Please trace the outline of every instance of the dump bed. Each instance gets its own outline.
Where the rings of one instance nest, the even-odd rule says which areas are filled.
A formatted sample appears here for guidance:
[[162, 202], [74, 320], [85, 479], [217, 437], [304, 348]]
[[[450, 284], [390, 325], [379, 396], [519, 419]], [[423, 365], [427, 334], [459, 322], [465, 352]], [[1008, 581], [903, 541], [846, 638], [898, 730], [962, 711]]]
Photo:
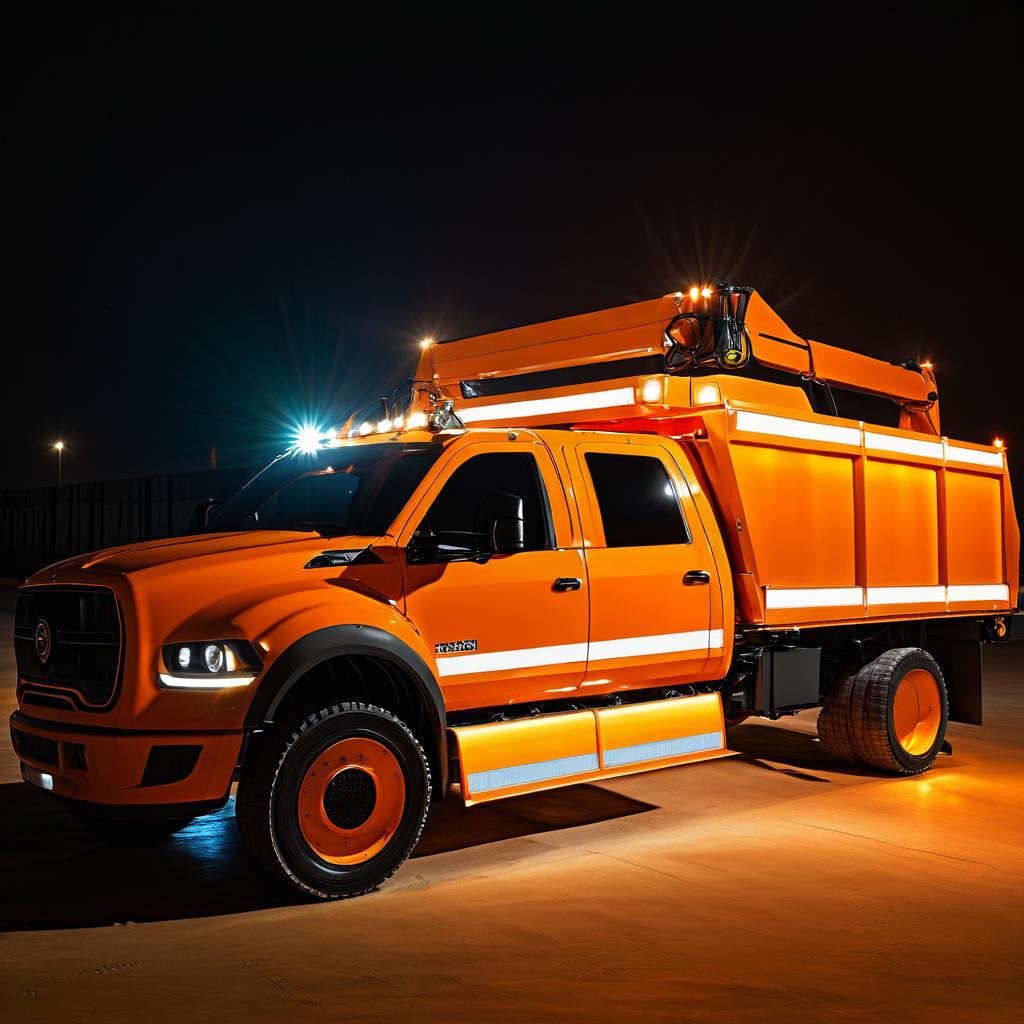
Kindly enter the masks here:
[[[777, 626], [804, 626], [877, 618], [932, 617], [948, 613], [1007, 611], [1015, 602], [1019, 540], [1004, 452], [995, 448], [832, 417], [729, 396], [735, 378], [714, 379], [722, 396], [722, 404], [705, 409], [676, 435], [703, 476], [731, 556], [738, 620]], [[658, 431], [673, 429], [659, 422]]]
[[[1017, 599], [1019, 537], [1004, 450], [999, 446], [953, 440], [938, 434], [938, 398], [932, 368], [892, 364], [798, 337], [754, 292], [746, 325], [752, 351], [751, 366], [784, 371], [779, 384], [750, 374], [697, 368], [689, 375], [665, 373], [666, 327], [682, 305], [680, 295], [434, 346], [425, 354], [418, 373], [420, 393], [454, 401], [455, 412], [469, 426], [558, 426], [661, 435], [681, 444], [706, 488], [731, 558], [738, 622], [781, 628], [880, 620], [1010, 612]], [[891, 398], [900, 407], [899, 428], [840, 418], [812, 410], [804, 385], [809, 379]]]

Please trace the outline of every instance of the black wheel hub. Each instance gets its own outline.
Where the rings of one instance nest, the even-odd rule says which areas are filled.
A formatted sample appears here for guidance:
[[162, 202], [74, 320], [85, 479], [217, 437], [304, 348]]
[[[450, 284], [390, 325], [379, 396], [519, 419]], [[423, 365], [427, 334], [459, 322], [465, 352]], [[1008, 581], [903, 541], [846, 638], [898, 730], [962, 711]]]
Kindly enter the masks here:
[[329, 821], [336, 827], [349, 830], [357, 828], [365, 823], [370, 817], [376, 805], [377, 793], [373, 778], [366, 772], [357, 768], [350, 768], [341, 772], [331, 780], [324, 795], [324, 811]]

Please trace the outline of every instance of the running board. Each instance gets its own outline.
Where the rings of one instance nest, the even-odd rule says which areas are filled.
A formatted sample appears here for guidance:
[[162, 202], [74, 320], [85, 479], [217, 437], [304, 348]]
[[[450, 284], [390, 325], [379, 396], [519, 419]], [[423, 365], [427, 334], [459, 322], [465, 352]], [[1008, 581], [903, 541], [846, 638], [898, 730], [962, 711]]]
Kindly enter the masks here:
[[650, 702], [553, 714], [502, 722], [453, 727], [459, 758], [462, 798], [467, 805], [538, 791], [727, 756], [721, 697], [715, 693]]

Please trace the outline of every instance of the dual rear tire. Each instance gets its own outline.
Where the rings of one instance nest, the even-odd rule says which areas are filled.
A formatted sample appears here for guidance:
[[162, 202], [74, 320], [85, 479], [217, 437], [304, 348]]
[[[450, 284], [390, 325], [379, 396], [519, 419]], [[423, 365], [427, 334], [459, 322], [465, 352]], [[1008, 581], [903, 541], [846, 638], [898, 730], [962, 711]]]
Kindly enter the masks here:
[[943, 745], [948, 721], [948, 702], [946, 686], [940, 669], [930, 654], [919, 648], [897, 648], [886, 652], [857, 671], [845, 674], [836, 681], [826, 698], [818, 720], [818, 736], [823, 747], [840, 760], [855, 764], [862, 763], [887, 771], [908, 775], [918, 774], [930, 767]]

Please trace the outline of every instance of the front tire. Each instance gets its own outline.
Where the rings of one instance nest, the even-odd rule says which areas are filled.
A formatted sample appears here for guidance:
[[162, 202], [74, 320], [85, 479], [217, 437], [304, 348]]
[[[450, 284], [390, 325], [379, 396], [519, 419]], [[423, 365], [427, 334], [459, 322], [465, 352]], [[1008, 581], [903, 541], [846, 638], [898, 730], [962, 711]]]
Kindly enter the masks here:
[[365, 704], [341, 703], [317, 710], [296, 713], [260, 737], [237, 789], [236, 818], [248, 851], [262, 867], [294, 887], [324, 900], [357, 896], [377, 888], [405, 862], [421, 834], [429, 807], [431, 784], [429, 766], [422, 747], [404, 723], [386, 711]]

